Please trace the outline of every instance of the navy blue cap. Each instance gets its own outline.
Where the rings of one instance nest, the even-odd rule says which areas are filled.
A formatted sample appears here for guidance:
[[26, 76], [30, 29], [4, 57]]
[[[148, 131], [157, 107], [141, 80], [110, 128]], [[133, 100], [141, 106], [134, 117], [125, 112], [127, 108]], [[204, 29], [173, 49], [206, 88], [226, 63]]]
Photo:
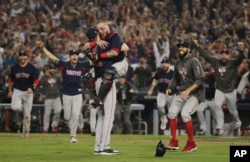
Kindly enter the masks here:
[[226, 53], [224, 54], [229, 54], [229, 53], [228, 49], [224, 49], [220, 51], [220, 54]]
[[180, 48], [178, 47], [183, 46], [189, 48], [190, 47], [190, 43], [186, 40], [180, 39], [182, 40], [178, 40], [177, 47]]
[[86, 35], [89, 40], [89, 41], [93, 41], [96, 37], [98, 32], [96, 28], [95, 27], [92, 27], [88, 28], [88, 29], [86, 33]]
[[19, 51], [19, 56], [27, 56], [27, 55], [26, 51], [22, 50]]
[[166, 57], [164, 57], [161, 62], [162, 63], [169, 63], [170, 62], [168, 58]]
[[74, 54], [78, 55], [79, 53], [80, 52], [74, 49], [73, 49], [69, 51], [69, 55], [73, 55]]

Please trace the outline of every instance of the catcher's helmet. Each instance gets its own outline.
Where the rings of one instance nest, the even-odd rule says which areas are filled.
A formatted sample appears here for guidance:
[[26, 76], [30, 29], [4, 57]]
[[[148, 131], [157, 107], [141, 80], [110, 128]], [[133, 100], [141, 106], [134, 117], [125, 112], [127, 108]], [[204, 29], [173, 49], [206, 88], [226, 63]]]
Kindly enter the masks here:
[[96, 37], [98, 32], [96, 28], [95, 27], [92, 27], [88, 28], [88, 29], [86, 33], [86, 35], [89, 40], [89, 41], [93, 41]]
[[166, 148], [164, 144], [163, 145], [162, 140], [160, 140], [157, 145], [156, 148], [155, 157], [160, 157], [164, 156], [165, 152], [166, 152]]

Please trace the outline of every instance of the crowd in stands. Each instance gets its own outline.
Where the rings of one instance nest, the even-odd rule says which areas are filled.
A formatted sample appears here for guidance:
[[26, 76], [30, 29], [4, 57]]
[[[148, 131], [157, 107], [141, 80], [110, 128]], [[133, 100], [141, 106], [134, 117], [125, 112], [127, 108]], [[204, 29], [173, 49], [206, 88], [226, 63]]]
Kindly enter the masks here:
[[[127, 55], [132, 74], [127, 74], [134, 77], [128, 77], [139, 89], [149, 87], [156, 71], [160, 66], [160, 61], [165, 55], [170, 59], [172, 66], [178, 57], [176, 43], [179, 38], [194, 39], [198, 39], [202, 46], [215, 56], [225, 47], [229, 50], [232, 56], [237, 55], [236, 44], [239, 40], [245, 43], [245, 56], [248, 61], [250, 57], [250, 2], [247, 0], [124, 0], [19, 0], [0, 0], [0, 74], [4, 78], [8, 75], [10, 67], [16, 63], [16, 57], [20, 49], [24, 50], [29, 54], [30, 62], [43, 71], [44, 65], [48, 64], [48, 59], [35, 45], [36, 40], [41, 40], [46, 43], [46, 47], [62, 60], [68, 60], [68, 49], [79, 49], [82, 45], [88, 41], [85, 35], [87, 28], [93, 26], [100, 20], [104, 20], [108, 21], [113, 30], [117, 31], [130, 49]], [[239, 69], [239, 78], [247, 71], [247, 65], [243, 64]], [[192, 53], [203, 62], [197, 51], [193, 50]], [[85, 59], [85, 55], [81, 52], [80, 58]]]

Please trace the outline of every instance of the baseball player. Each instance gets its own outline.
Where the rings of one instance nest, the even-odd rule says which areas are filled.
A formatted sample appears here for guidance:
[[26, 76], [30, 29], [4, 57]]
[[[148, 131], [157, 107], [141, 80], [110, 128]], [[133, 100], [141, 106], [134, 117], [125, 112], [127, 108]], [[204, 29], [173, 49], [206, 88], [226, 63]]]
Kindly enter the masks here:
[[64, 118], [65, 120], [69, 121], [70, 135], [70, 142], [73, 143], [77, 143], [76, 134], [79, 121], [79, 118], [82, 106], [82, 90], [81, 77], [89, 70], [92, 65], [92, 61], [78, 62], [78, 51], [74, 50], [70, 50], [69, 53], [70, 57], [69, 55], [70, 60], [66, 62], [61, 60], [60, 60], [45, 48], [43, 43], [38, 41], [37, 44], [51, 61], [57, 65], [62, 74], [62, 91], [63, 95], [62, 98], [63, 102]]
[[42, 91], [42, 95], [45, 97], [44, 102], [45, 109], [44, 113], [43, 124], [43, 133], [48, 133], [48, 130], [50, 121], [50, 117], [52, 109], [54, 110], [54, 115], [52, 121], [51, 128], [52, 126], [52, 132], [56, 133], [58, 130], [58, 124], [60, 119], [60, 115], [62, 108], [61, 97], [60, 99], [61, 94], [60, 89], [61, 91], [61, 83], [62, 85], [61, 77], [55, 73], [56, 69], [54, 65], [52, 64], [48, 64], [50, 65], [45, 66], [45, 74], [42, 76], [39, 87], [40, 87]]
[[224, 115], [223, 109], [222, 108], [222, 104], [223, 104], [225, 100], [229, 111], [232, 116], [234, 124], [234, 135], [236, 136], [240, 135], [240, 133], [241, 121], [240, 121], [237, 109], [236, 100], [237, 102], [237, 94], [236, 90], [237, 84], [237, 68], [241, 63], [245, 57], [244, 56], [243, 51], [244, 45], [242, 42], [238, 42], [238, 49], [239, 53], [238, 57], [234, 58], [230, 58], [229, 52], [227, 49], [223, 49], [220, 53], [220, 58], [217, 58], [219, 59], [213, 57], [205, 50], [199, 45], [197, 40], [193, 40], [194, 43], [201, 56], [205, 58], [207, 61], [211, 63], [215, 71], [216, 85], [215, 95], [216, 115], [216, 128], [215, 135], [219, 136], [223, 135]]
[[[8, 81], [8, 97], [12, 96], [11, 103], [11, 107], [16, 113], [18, 117], [20, 112], [24, 113], [23, 114], [23, 128], [22, 133], [24, 138], [27, 138], [29, 134], [30, 130], [31, 118], [30, 119], [33, 101], [33, 93], [34, 89], [38, 86], [39, 82], [39, 70], [33, 65], [29, 63], [28, 62], [28, 58], [27, 53], [23, 50], [22, 49], [19, 53], [18, 58], [18, 64], [12, 66]], [[17, 121], [19, 120], [18, 118]]]
[[168, 149], [172, 149], [174, 150], [179, 149], [177, 137], [176, 133], [177, 127], [177, 117], [179, 113], [181, 113], [181, 117], [184, 123], [186, 131], [188, 138], [186, 145], [182, 151], [185, 152], [190, 152], [196, 150], [197, 146], [194, 140], [193, 136], [193, 125], [192, 121], [191, 116], [197, 109], [199, 103], [205, 100], [205, 92], [204, 79], [205, 75], [202, 67], [200, 63], [190, 52], [190, 43], [185, 40], [181, 40], [177, 43], [179, 59], [176, 62], [174, 66], [174, 73], [167, 90], [166, 91], [166, 96], [172, 93], [175, 87], [178, 87], [178, 91], [176, 95], [174, 95], [171, 105], [168, 112], [169, 123], [171, 135], [172, 138], [169, 143], [167, 147]]
[[167, 129], [166, 128], [166, 125], [168, 121], [166, 114], [165, 107], [167, 103], [167, 105], [169, 109], [171, 101], [172, 100], [172, 96], [170, 96], [167, 98], [166, 99], [165, 93], [170, 81], [172, 78], [173, 74], [173, 70], [170, 69], [170, 63], [168, 58], [166, 57], [164, 57], [161, 61], [161, 67], [156, 73], [152, 82], [152, 84], [147, 94], [148, 96], [152, 96], [154, 90], [157, 85], [158, 85], [157, 104], [157, 106], [161, 122], [160, 128], [163, 130]]
[[197, 115], [200, 126], [199, 125], [198, 135], [205, 135], [206, 129], [207, 131], [207, 126], [205, 120], [204, 112], [208, 107], [210, 110], [213, 118], [215, 118], [215, 104], [214, 100], [215, 88], [215, 77], [214, 72], [211, 67], [207, 67], [204, 69], [205, 73], [205, 101], [200, 103], [198, 108], [197, 109]]
[[110, 29], [109, 25], [105, 22], [100, 22], [96, 24], [96, 31], [98, 31], [98, 35], [102, 41], [106, 41], [107, 43], [104, 49], [101, 45], [97, 45], [97, 42], [94, 42], [94, 45], [91, 45], [92, 51], [91, 51], [95, 58], [96, 62], [94, 67], [96, 80], [95, 84], [97, 97], [92, 104], [93, 107], [99, 107], [97, 114], [98, 114], [98, 118], [96, 128], [96, 139], [95, 143], [94, 154], [109, 155], [114, 155], [119, 154], [119, 150], [114, 150], [110, 148], [111, 132], [113, 124], [114, 116], [116, 101], [116, 87], [114, 81], [115, 77], [119, 74], [126, 73], [128, 65], [125, 57], [125, 53], [121, 50], [123, 42], [121, 40], [120, 36], [115, 32]]
[[[244, 100], [246, 95], [246, 94], [250, 94], [250, 88], [249, 90], [250, 84], [250, 73], [249, 71], [245, 73], [242, 77], [237, 88], [237, 92], [240, 96], [241, 94], [241, 99]], [[248, 66], [250, 66], [250, 64], [248, 61]], [[249, 68], [250, 70], [250, 67]]]

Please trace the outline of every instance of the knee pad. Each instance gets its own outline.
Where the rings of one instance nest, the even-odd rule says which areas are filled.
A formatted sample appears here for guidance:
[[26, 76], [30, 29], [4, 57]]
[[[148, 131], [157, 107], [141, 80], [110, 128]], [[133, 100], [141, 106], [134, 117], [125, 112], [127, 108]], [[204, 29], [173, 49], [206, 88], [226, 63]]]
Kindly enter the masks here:
[[105, 80], [109, 81], [114, 80], [116, 75], [117, 75], [117, 71], [116, 68], [111, 66], [112, 67], [107, 68], [104, 73], [103, 78], [103, 80]]

